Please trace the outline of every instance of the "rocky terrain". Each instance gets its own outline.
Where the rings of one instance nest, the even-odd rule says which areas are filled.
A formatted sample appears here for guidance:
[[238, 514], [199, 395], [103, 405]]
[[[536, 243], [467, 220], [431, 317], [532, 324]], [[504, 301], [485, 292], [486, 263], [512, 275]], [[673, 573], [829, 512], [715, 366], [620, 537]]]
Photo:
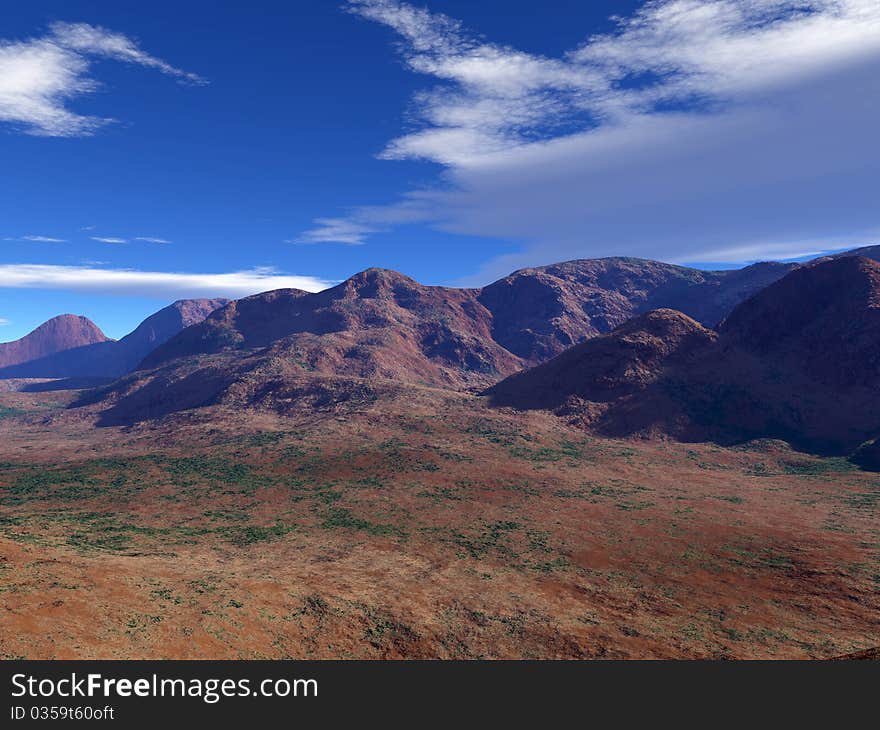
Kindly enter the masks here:
[[544, 364], [503, 381], [487, 391], [495, 404], [520, 408], [552, 410], [598, 432], [614, 436], [666, 434], [687, 440], [712, 440], [730, 444], [756, 438], [779, 438], [803, 448], [825, 453], [849, 454], [877, 435], [880, 406], [880, 264], [862, 257], [846, 257], [802, 266], [738, 306], [713, 332], [679, 312], [662, 309], [634, 318], [610, 334], [585, 342]]
[[[0, 379], [39, 378], [116, 378], [142, 366], [151, 368], [175, 358], [274, 347], [278, 354], [299, 361], [314, 371], [368, 377], [389, 377], [456, 388], [480, 389], [528, 365], [540, 363], [572, 345], [607, 332], [637, 314], [660, 307], [679, 309], [707, 326], [714, 326], [743, 300], [788, 273], [795, 265], [769, 262], [729, 271], [705, 271], [640, 259], [610, 258], [576, 261], [522, 270], [481, 289], [428, 288], [398, 273], [374, 269], [358, 274], [337, 287], [315, 295], [293, 290], [269, 292], [232, 303], [222, 300], [182, 300], [156, 313], [119, 342], [108, 340], [93, 323], [67, 315], [47, 323], [19, 342], [0, 345]], [[227, 304], [226, 309], [200, 327], [174, 338]]]

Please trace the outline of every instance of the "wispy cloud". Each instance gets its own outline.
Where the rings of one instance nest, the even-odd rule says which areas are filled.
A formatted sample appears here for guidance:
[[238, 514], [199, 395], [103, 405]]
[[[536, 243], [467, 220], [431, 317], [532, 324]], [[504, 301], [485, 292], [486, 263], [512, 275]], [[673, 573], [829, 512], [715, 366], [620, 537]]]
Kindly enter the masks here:
[[127, 239], [123, 238], [115, 237], [104, 237], [92, 236], [91, 239], [98, 242], [112, 244], [122, 244], [127, 243]]
[[53, 23], [45, 36], [22, 41], [0, 41], [0, 121], [15, 124], [29, 134], [60, 137], [90, 135], [113, 119], [81, 115], [69, 109], [67, 104], [74, 98], [97, 90], [101, 84], [89, 74], [93, 58], [107, 58], [155, 69], [185, 83], [198, 84], [207, 83], [200, 76], [181, 70], [144, 51], [130, 38], [103, 28], [82, 23]]
[[208, 82], [199, 75], [181, 70], [162, 60], [153, 56], [139, 48], [135, 41], [122, 34], [84, 23], [67, 23], [59, 22], [51, 24], [51, 37], [58, 45], [82, 54], [103, 56], [119, 61], [132, 63], [158, 70], [163, 73], [194, 84], [204, 84]]
[[7, 240], [18, 240], [32, 242], [61, 243], [66, 241], [66, 239], [51, 237], [40, 235], [26, 235], [18, 239], [4, 239]]
[[0, 326], [7, 326], [11, 324], [10, 320], [6, 318], [0, 317]]
[[319, 218], [314, 221], [315, 227], [302, 233], [299, 237], [285, 242], [302, 245], [330, 242], [341, 243], [351, 245], [359, 245], [365, 242], [370, 233], [377, 233], [380, 229], [370, 225], [350, 219], [338, 218]]
[[364, 244], [372, 234], [387, 231], [391, 227], [430, 220], [436, 211], [430, 200], [426, 201], [420, 193], [409, 193], [404, 195], [402, 200], [394, 204], [382, 206], [361, 206], [352, 211], [349, 216], [338, 218], [317, 218], [314, 227], [304, 232], [298, 237], [285, 242], [296, 244], [339, 243], [354, 245]]
[[139, 241], [158, 244], [169, 244], [173, 242], [166, 239], [154, 237], [135, 237], [134, 240]]
[[[522, 251], [488, 266], [483, 277], [505, 268], [579, 256], [621, 254], [707, 261], [765, 240], [792, 251], [805, 239], [851, 237], [877, 229], [876, 180], [880, 165], [876, 133], [880, 120], [880, 5], [874, 0], [651, 0], [629, 18], [620, 19], [615, 32], [592, 37], [559, 58], [545, 57], [481, 39], [448, 17], [395, 0], [349, 0], [348, 10], [396, 31], [402, 56], [409, 69], [433, 81], [413, 99], [414, 130], [390, 141], [381, 156], [390, 159], [423, 159], [444, 165], [442, 185], [418, 192], [420, 220], [452, 232], [514, 240]], [[400, 202], [389, 205], [387, 222], [376, 207], [334, 220], [328, 233], [366, 225], [359, 241], [394, 224]]]
[[56, 289], [107, 294], [119, 294], [157, 298], [178, 298], [208, 296], [237, 298], [273, 289], [294, 288], [312, 292], [326, 288], [333, 283], [315, 277], [287, 274], [271, 268], [261, 268], [225, 273], [158, 272], [126, 269], [110, 269], [91, 266], [69, 266], [22, 264], [0, 264], [0, 288]]

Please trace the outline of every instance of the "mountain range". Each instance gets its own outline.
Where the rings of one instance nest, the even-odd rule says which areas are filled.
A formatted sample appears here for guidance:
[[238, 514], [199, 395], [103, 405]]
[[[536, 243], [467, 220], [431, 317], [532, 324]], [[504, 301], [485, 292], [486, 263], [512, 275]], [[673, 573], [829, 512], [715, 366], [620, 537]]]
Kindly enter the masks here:
[[609, 334], [591, 339], [532, 369], [513, 375], [486, 391], [496, 405], [527, 409], [547, 409], [608, 436], [665, 435], [687, 440], [736, 443], [756, 438], [778, 438], [812, 451], [848, 454], [880, 433], [880, 263], [861, 257], [846, 257], [803, 265], [737, 306], [713, 331], [680, 312], [661, 308], [636, 317]]
[[17, 341], [0, 344], [0, 378], [113, 378], [133, 370], [147, 354], [182, 330], [201, 321], [214, 310], [228, 303], [225, 299], [179, 300], [150, 316], [132, 332], [118, 341], [107, 338], [97, 325], [84, 317], [66, 314], [51, 319]]
[[332, 405], [372, 396], [380, 382], [480, 392], [501, 379], [564, 351], [569, 345], [611, 330], [637, 313], [668, 302], [713, 322], [735, 303], [790, 271], [791, 265], [768, 263], [728, 272], [707, 272], [645, 260], [615, 258], [580, 261], [522, 270], [479, 290], [426, 286], [392, 270], [368, 269], [329, 289], [313, 294], [287, 289], [258, 294], [229, 304], [157, 347], [135, 371], [104, 389], [85, 395], [85, 404], [100, 399], [108, 408], [103, 417], [105, 423], [123, 423], [157, 417], [173, 411], [220, 403], [236, 407], [269, 407], [277, 410]]
[[383, 388], [413, 386], [485, 393], [494, 406], [549, 410], [588, 429], [612, 436], [656, 436], [730, 443], [761, 437], [781, 438], [806, 449], [849, 454], [860, 448], [866, 461], [873, 452], [863, 444], [880, 435], [880, 401], [875, 397], [880, 359], [880, 248], [870, 247], [802, 264], [762, 263], [731, 271], [705, 271], [632, 258], [583, 260], [521, 270], [479, 289], [426, 286], [392, 270], [368, 269], [325, 291], [276, 290], [237, 300], [185, 300], [159, 311], [121, 341], [110, 341], [88, 320], [67, 315], [48, 322], [20, 341], [0, 346], [0, 378], [114, 378], [113, 382], [82, 394], [76, 405], [98, 407], [102, 425], [130, 423], [208, 405], [270, 409], [333, 408], [379, 397]]
[[[148, 355], [147, 367], [176, 356], [261, 347], [298, 335], [335, 336], [352, 360], [367, 361], [345, 369], [367, 376], [384, 373], [380, 355], [359, 357], [340, 334], [390, 327], [408, 340], [413, 378], [441, 385], [488, 385], [496, 377], [544, 360], [581, 341], [609, 331], [636, 314], [658, 307], [673, 307], [712, 327], [738, 303], [788, 272], [794, 264], [762, 263], [731, 271], [706, 271], [639, 259], [611, 258], [577, 261], [520, 270], [481, 289], [428, 288], [394, 271], [371, 269], [316, 295], [292, 289], [269, 292], [230, 303], [225, 300], [184, 300], [159, 311], [121, 341], [110, 341], [90, 320], [64, 315], [49, 321], [19, 341], [0, 345], [0, 378], [114, 377], [137, 368]], [[223, 310], [198, 329], [161, 347], [184, 329], [199, 324], [216, 309]], [[308, 350], [307, 336], [297, 342]]]

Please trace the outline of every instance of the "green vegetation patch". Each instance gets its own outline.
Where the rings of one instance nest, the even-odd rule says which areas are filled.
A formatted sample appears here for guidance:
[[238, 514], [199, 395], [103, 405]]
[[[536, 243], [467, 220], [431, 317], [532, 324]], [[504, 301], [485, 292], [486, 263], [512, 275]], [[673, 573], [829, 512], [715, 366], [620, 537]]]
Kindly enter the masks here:
[[393, 525], [377, 523], [356, 516], [348, 508], [334, 507], [327, 511], [321, 524], [324, 529], [348, 529], [361, 530], [378, 537], [395, 537], [402, 538], [406, 536], [402, 529]]

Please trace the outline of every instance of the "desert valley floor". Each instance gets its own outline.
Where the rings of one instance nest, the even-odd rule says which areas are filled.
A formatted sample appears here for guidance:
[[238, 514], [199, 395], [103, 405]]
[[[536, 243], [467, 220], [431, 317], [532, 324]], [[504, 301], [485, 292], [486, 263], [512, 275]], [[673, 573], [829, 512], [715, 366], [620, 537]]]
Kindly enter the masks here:
[[595, 439], [546, 413], [491, 408], [478, 396], [403, 385], [377, 403], [369, 398], [297, 417], [211, 407], [126, 427], [98, 427], [89, 408], [66, 410], [76, 392], [0, 393], [0, 656], [12, 658], [827, 658], [880, 646], [880, 475], [859, 470], [844, 459], [816, 457], [791, 450], [782, 442], [762, 441], [724, 448], [710, 444]]

